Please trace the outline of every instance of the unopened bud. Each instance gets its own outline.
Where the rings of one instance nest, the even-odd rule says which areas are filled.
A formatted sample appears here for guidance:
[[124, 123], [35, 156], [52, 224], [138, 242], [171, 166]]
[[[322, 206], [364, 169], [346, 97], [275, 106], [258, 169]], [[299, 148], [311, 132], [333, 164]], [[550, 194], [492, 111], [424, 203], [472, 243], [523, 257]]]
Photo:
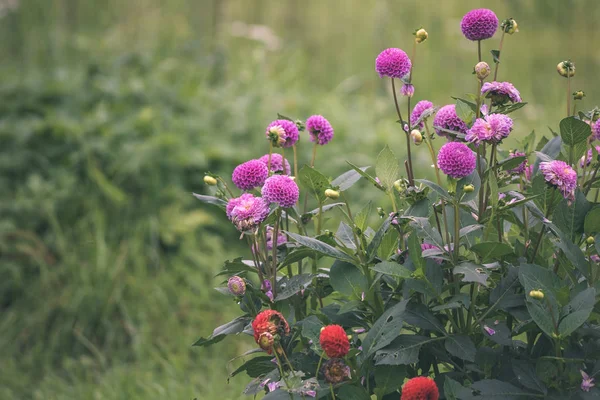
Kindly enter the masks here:
[[286, 141], [287, 136], [285, 131], [283, 127], [279, 125], [275, 125], [270, 128], [268, 138], [271, 142], [274, 147], [281, 147]]
[[400, 192], [402, 189], [402, 182], [400, 180], [396, 180], [393, 185], [396, 190]]
[[582, 100], [585, 96], [585, 92], [581, 90], [580, 90], [573, 93], [573, 98], [576, 100]]
[[242, 296], [245, 294], [246, 288], [246, 284], [243, 278], [242, 278], [238, 276], [233, 276], [228, 279], [228, 288], [231, 294], [235, 295], [236, 296]]
[[565, 60], [567, 61], [561, 61], [557, 66], [557, 71], [561, 76], [566, 77], [573, 77], [575, 74], [575, 66], [573, 62], [569, 60]]
[[415, 129], [416, 130], [412, 130], [410, 134], [412, 138], [414, 143], [418, 146], [419, 145], [423, 142], [423, 137], [420, 131]]
[[325, 192], [325, 196], [332, 199], [338, 199], [340, 195], [340, 193], [339, 192], [332, 189], [326, 189]]
[[544, 299], [544, 293], [540, 290], [532, 290], [529, 292], [529, 296], [535, 299], [542, 300], [540, 299]]
[[208, 185], [213, 186], [217, 185], [217, 180], [213, 177], [209, 175], [205, 175], [207, 176], [204, 176], [204, 183]]
[[480, 61], [482, 62], [477, 63], [474, 68], [475, 74], [479, 80], [483, 80], [487, 78], [490, 75], [491, 71], [490, 67], [486, 62]]
[[377, 212], [380, 217], [384, 217], [385, 216], [385, 212], [384, 212], [383, 208], [379, 207], [377, 208]]
[[586, 243], [590, 245], [594, 244], [595, 242], [595, 238], [593, 236], [589, 236], [586, 240]]
[[511, 34], [511, 35], [517, 32], [519, 32], [517, 23], [513, 18], [509, 18], [509, 19], [504, 20], [501, 25], [501, 26], [505, 33]]
[[428, 39], [428, 33], [425, 29], [421, 28], [414, 33], [416, 43], [421, 43], [426, 40]]
[[475, 188], [474, 185], [470, 184], [468, 184], [463, 186], [463, 191], [466, 193], [470, 193], [474, 192]]

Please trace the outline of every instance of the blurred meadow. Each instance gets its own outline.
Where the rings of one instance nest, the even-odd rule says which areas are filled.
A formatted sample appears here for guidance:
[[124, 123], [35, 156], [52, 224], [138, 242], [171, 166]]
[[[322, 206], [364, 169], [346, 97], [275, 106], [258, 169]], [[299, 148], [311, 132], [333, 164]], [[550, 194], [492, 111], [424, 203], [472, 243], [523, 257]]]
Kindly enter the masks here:
[[[529, 105], [515, 113], [516, 137], [532, 131], [549, 136], [548, 126], [556, 127], [565, 113], [566, 81], [555, 72], [557, 62], [571, 58], [577, 67], [572, 89], [585, 89], [584, 108], [600, 104], [600, 51], [600, 3], [596, 0], [561, 1], [367, 0], [0, 0], [0, 240], [0, 399], [241, 399], [244, 379], [233, 377], [228, 385], [226, 362], [254, 345], [251, 338], [230, 338], [208, 349], [191, 347], [192, 342], [233, 317], [236, 304], [212, 289], [223, 283], [214, 277], [225, 261], [245, 252], [235, 232], [223, 216], [193, 199], [191, 192], [208, 193], [202, 179], [206, 170], [227, 177], [235, 165], [268, 152], [263, 129], [279, 113], [301, 120], [314, 113], [325, 114], [337, 132], [332, 143], [318, 150], [318, 168], [334, 177], [347, 169], [346, 159], [358, 165], [372, 165], [379, 150], [387, 143], [401, 157], [404, 149], [387, 83], [374, 72], [374, 58], [385, 47], [412, 49], [413, 31], [422, 25], [429, 31], [429, 40], [418, 46], [413, 81], [416, 101], [426, 98], [441, 106], [454, 101], [451, 97], [477, 91], [471, 68], [477, 62], [476, 44], [465, 40], [459, 29], [460, 18], [471, 8], [491, 7], [501, 19], [515, 17], [521, 32], [505, 38], [499, 80], [511, 80]], [[350, 199], [358, 208], [369, 195], [378, 205], [386, 202], [373, 192], [355, 189]], [[498, 47], [499, 35], [483, 43], [484, 59], [492, 64], [490, 50]], [[306, 137], [301, 138], [300, 161], [308, 162], [311, 148]], [[425, 148], [416, 148], [419, 168], [430, 169]]]

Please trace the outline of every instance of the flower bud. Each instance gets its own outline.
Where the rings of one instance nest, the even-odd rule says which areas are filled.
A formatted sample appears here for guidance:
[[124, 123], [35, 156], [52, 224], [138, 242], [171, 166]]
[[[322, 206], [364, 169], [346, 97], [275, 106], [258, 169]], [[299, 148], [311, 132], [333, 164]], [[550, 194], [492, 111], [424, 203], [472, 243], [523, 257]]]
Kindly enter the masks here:
[[393, 185], [395, 189], [399, 192], [401, 192], [402, 188], [402, 184], [401, 180], [396, 180]]
[[208, 185], [213, 186], [217, 185], [217, 181], [214, 177], [207, 175], [205, 175], [204, 178], [204, 183]]
[[414, 143], [418, 146], [419, 145], [423, 142], [423, 137], [420, 131], [415, 129], [416, 130], [412, 130], [410, 135], [411, 135], [412, 138]]
[[336, 191], [332, 189], [326, 189], [325, 192], [325, 196], [328, 198], [334, 199], [338, 199], [340, 195], [339, 191]]
[[586, 240], [586, 243], [590, 245], [594, 244], [595, 242], [595, 238], [593, 236], [589, 236]]
[[575, 92], [574, 91], [573, 96], [574, 100], [581, 100], [586, 96], [584, 91], [580, 90]]
[[400, 90], [400, 92], [402, 96], [411, 97], [414, 95], [415, 90], [413, 85], [409, 83], [404, 83], [406, 84], [403, 84]]
[[490, 75], [491, 71], [490, 67], [487, 63], [482, 61], [482, 62], [477, 63], [474, 68], [475, 73], [477, 77], [479, 80], [483, 80], [487, 78]]
[[561, 61], [557, 66], [557, 71], [561, 76], [566, 77], [573, 77], [575, 74], [575, 67], [574, 63], [569, 60], [565, 60], [567, 61]]
[[246, 288], [246, 284], [243, 278], [242, 278], [238, 276], [233, 276], [228, 279], [228, 288], [231, 294], [235, 295], [236, 296], [242, 296], [245, 294]]
[[421, 28], [414, 33], [416, 43], [421, 43], [426, 40], [428, 39], [428, 33], [425, 29]]
[[511, 35], [517, 32], [519, 32], [517, 22], [512, 18], [508, 18], [502, 22], [501, 27], [505, 33], [511, 34]]
[[378, 207], [377, 210], [378, 215], [381, 217], [385, 217], [385, 213], [383, 209], [384, 208]]
[[535, 299], [542, 300], [540, 299], [544, 299], [544, 293], [540, 290], [532, 290], [529, 292], [529, 296]]
[[475, 188], [474, 185], [470, 184], [468, 184], [463, 186], [463, 191], [466, 193], [470, 193], [474, 192]]

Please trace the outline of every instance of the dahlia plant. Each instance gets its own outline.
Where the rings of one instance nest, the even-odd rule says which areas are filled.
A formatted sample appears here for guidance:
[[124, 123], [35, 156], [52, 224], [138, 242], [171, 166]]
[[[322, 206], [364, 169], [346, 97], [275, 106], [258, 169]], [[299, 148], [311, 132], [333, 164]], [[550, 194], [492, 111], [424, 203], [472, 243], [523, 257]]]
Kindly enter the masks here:
[[[232, 377], [245, 372], [252, 379], [244, 391], [247, 395], [265, 394], [264, 399], [328, 398], [333, 399], [500, 399], [533, 398], [572, 399], [600, 395], [594, 381], [600, 370], [600, 328], [596, 297], [600, 279], [600, 181], [599, 110], [577, 110], [584, 92], [570, 93], [575, 70], [573, 61], [562, 61], [556, 70], [567, 80], [567, 112], [550, 138], [525, 133], [510, 116], [525, 105], [513, 83], [498, 80], [502, 47], [508, 35], [518, 32], [515, 19], [499, 20], [492, 10], [480, 9], [465, 14], [460, 27], [466, 39], [475, 42], [479, 61], [474, 68], [473, 92], [442, 106], [423, 99], [411, 107], [412, 96], [419, 95], [419, 85], [414, 85], [416, 48], [430, 39], [423, 28], [416, 29], [411, 59], [403, 50], [390, 47], [376, 57], [374, 70], [391, 85], [401, 141], [390, 139], [391, 147], [404, 146], [408, 157], [400, 161], [387, 145], [374, 161], [374, 167], [357, 167], [349, 161], [350, 170], [334, 179], [315, 168], [319, 146], [335, 144], [334, 128], [322, 114], [309, 117], [305, 122], [280, 116], [266, 127], [267, 153], [236, 167], [230, 180], [208, 173], [205, 178], [215, 196], [195, 195], [198, 199], [222, 208], [248, 245], [246, 256], [225, 262], [219, 292], [234, 298], [242, 314], [194, 344], [207, 347], [232, 335], [252, 335], [257, 346], [229, 363]], [[349, 203], [345, 193], [362, 178], [373, 186], [373, 200], [359, 208]], [[415, 151], [425, 151], [434, 167], [435, 181], [418, 178], [411, 158]], [[491, 50], [492, 69], [482, 58], [482, 41], [491, 39], [500, 30], [499, 48]], [[297, 147], [312, 141], [311, 165], [299, 165]], [[517, 149], [502, 148], [506, 138], [516, 136]]]

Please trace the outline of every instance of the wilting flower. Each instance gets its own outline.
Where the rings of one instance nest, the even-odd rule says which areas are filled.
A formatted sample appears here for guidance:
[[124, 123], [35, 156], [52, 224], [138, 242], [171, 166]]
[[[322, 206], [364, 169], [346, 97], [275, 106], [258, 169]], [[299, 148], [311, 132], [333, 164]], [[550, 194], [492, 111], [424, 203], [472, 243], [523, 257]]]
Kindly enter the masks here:
[[[270, 168], [270, 172], [276, 173], [281, 171], [284, 175], [288, 175], [291, 173], [291, 169], [290, 165], [288, 161], [284, 159], [282, 155], [277, 153], [272, 153], [271, 155]], [[269, 162], [269, 154], [265, 154], [265, 155], [259, 158], [259, 161], [263, 162], [267, 166]]]
[[[526, 159], [516, 167], [508, 171], [509, 174], [515, 175], [519, 175], [525, 172], [528, 165], [528, 160]], [[509, 155], [510, 158], [521, 157], [526, 156], [526, 153], [515, 150], [510, 152]]]
[[565, 199], [573, 201], [575, 197], [575, 192], [577, 185], [577, 174], [568, 164], [563, 161], [558, 160], [554, 160], [549, 162], [541, 162], [539, 166], [547, 184], [557, 188], [562, 194]]
[[438, 128], [446, 129], [455, 132], [466, 133], [468, 129], [467, 125], [457, 116], [455, 106], [454, 104], [449, 104], [439, 109], [437, 112], [433, 122], [434, 128], [437, 134], [440, 136], [448, 137], [450, 134]]
[[400, 92], [402, 96], [411, 97], [414, 95], [414, 90], [415, 92], [414, 86], [411, 84], [405, 83], [407, 84], [403, 84], [400, 90]]
[[519, 91], [509, 82], [488, 82], [484, 83], [481, 90], [481, 94], [488, 98], [492, 100], [492, 105], [496, 106], [505, 104], [506, 102], [510, 101], [514, 103], [517, 103], [522, 101]]
[[573, 62], [569, 60], [564, 60], [566, 61], [562, 61], [557, 64], [557, 71], [561, 76], [566, 77], [573, 77], [575, 74], [575, 66]]
[[[588, 167], [591, 164], [593, 155], [592, 149], [590, 149], [586, 152], [588, 153], [580, 159], [580, 165], [583, 169], [584, 166], [584, 162]], [[600, 146], [595, 146], [596, 152], [596, 153], [600, 154]], [[598, 155], [597, 158], [599, 158]]]
[[342, 359], [335, 358], [329, 360], [323, 365], [322, 369], [326, 382], [333, 384], [337, 384], [349, 379], [350, 379], [351, 375], [350, 367], [346, 365]]
[[280, 337], [290, 333], [290, 329], [289, 325], [281, 313], [277, 312], [278, 311], [268, 309], [263, 311], [257, 315], [252, 323], [252, 326], [254, 333], [255, 342], [264, 350], [269, 354], [271, 354], [274, 340], [276, 335]]
[[439, 400], [439, 391], [434, 380], [428, 377], [421, 376], [410, 379], [402, 388], [401, 400]]
[[580, 371], [582, 378], [581, 386], [581, 390], [585, 392], [589, 392], [591, 388], [595, 386], [594, 380], [596, 380], [594, 378], [589, 376], [587, 373], [582, 370], [580, 370]]
[[295, 181], [287, 175], [275, 175], [268, 178], [265, 182], [262, 189], [262, 195], [267, 202], [277, 204], [281, 207], [286, 208], [293, 207], [299, 199], [299, 189]]
[[263, 198], [255, 196], [246, 192], [239, 197], [230, 199], [226, 207], [226, 212], [227, 216], [233, 223], [239, 231], [243, 232], [255, 230], [258, 226], [269, 214], [269, 208], [268, 204]]
[[299, 132], [297, 126], [294, 122], [283, 119], [273, 121], [269, 124], [266, 130], [266, 137], [270, 140], [274, 147], [281, 147], [288, 148], [293, 146], [299, 140]]
[[453, 178], [458, 179], [468, 176], [473, 172], [476, 166], [476, 157], [472, 150], [468, 148], [465, 144], [457, 142], [448, 142], [440, 148], [437, 158], [439, 168], [447, 175]]
[[512, 130], [513, 122], [511, 118], [503, 114], [492, 114], [482, 118], [478, 118], [467, 132], [465, 139], [467, 141], [478, 145], [482, 143], [498, 143], [508, 136]]
[[415, 125], [422, 115], [427, 111], [433, 110], [434, 106], [433, 103], [427, 100], [420, 100], [415, 106], [411, 114], [410, 119], [411, 126], [416, 127], [423, 129], [425, 124], [421, 121], [416, 125]]
[[246, 284], [243, 278], [242, 278], [238, 276], [233, 276], [228, 279], [228, 288], [231, 294], [235, 295], [236, 296], [242, 296], [245, 294], [246, 288]]
[[330, 358], [337, 358], [344, 357], [348, 352], [350, 348], [349, 340], [345, 331], [340, 325], [334, 325], [328, 325], [321, 329], [320, 338], [320, 344], [326, 354]]
[[479, 80], [483, 80], [489, 76], [491, 72], [490, 66], [485, 62], [481, 61], [475, 65], [474, 70], [475, 74]]
[[600, 119], [598, 120], [592, 124], [592, 135], [595, 140], [600, 140]]
[[477, 41], [491, 38], [494, 34], [498, 27], [499, 21], [495, 13], [488, 9], [474, 9], [465, 14], [461, 22], [461, 29], [464, 36], [471, 41]]
[[267, 178], [269, 172], [266, 165], [259, 160], [251, 160], [237, 166], [233, 171], [232, 176], [232, 180], [236, 187], [242, 190], [250, 190], [256, 187], [262, 186]]
[[[439, 251], [439, 247], [436, 246], [428, 243], [422, 243], [421, 245], [421, 249], [422, 251], [434, 249]], [[431, 257], [432, 260], [441, 265], [443, 263], [443, 259], [436, 257]]]
[[334, 131], [330, 123], [323, 116], [319, 115], [313, 115], [306, 120], [306, 129], [310, 135], [310, 140], [319, 144], [320, 145], [324, 145], [330, 142], [334, 135]]
[[376, 70], [380, 77], [402, 78], [410, 72], [412, 66], [411, 61], [405, 52], [398, 48], [388, 48], [379, 54], [376, 59]]

